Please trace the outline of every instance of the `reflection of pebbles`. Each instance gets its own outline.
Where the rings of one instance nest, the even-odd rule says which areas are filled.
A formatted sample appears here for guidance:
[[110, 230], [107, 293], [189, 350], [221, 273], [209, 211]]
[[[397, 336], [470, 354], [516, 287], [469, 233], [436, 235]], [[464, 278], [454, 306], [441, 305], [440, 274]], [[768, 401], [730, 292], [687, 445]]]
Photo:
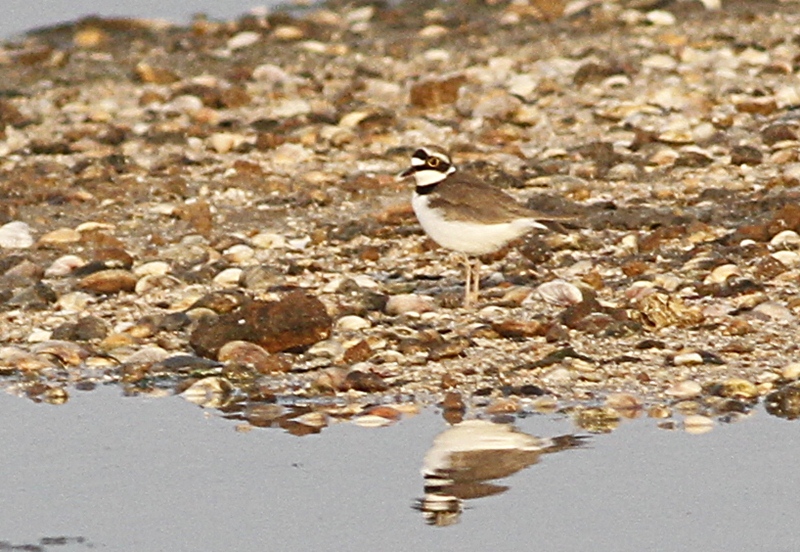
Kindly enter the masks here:
[[503, 478], [537, 462], [541, 454], [563, 450], [579, 446], [581, 442], [579, 437], [568, 435], [550, 439], [540, 439], [521, 432], [511, 425], [479, 420], [469, 420], [460, 423], [438, 435], [424, 459], [422, 473], [425, 479], [425, 497], [414, 506], [421, 511], [429, 524], [443, 526], [458, 522], [464, 500], [483, 497], [504, 492], [509, 487], [488, 482]]

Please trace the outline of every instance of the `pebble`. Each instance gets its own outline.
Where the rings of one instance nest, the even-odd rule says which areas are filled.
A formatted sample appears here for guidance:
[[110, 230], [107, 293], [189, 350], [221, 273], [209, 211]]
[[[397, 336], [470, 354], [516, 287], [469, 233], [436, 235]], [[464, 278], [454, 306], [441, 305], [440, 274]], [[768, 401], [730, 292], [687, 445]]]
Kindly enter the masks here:
[[80, 312], [87, 308], [90, 304], [96, 300], [95, 296], [84, 292], [71, 292], [60, 296], [56, 302], [58, 308], [65, 313]]
[[227, 40], [226, 47], [231, 50], [236, 50], [248, 47], [259, 41], [261, 37], [260, 33], [249, 31], [244, 31], [238, 33]]
[[795, 380], [800, 378], [800, 362], [792, 362], [784, 367], [781, 371], [781, 376], [788, 380]]
[[703, 364], [704, 361], [702, 355], [696, 352], [687, 352], [685, 353], [676, 354], [673, 358], [673, 363], [677, 366], [683, 366], [692, 365]]
[[681, 381], [674, 384], [665, 391], [666, 394], [680, 400], [683, 400], [699, 396], [702, 392], [702, 386], [698, 383], [694, 381]]
[[86, 261], [80, 257], [75, 255], [65, 255], [58, 258], [54, 261], [45, 269], [44, 276], [48, 278], [58, 278], [70, 275], [75, 269], [85, 266]]
[[99, 294], [113, 294], [125, 291], [134, 291], [136, 285], [137, 279], [135, 275], [127, 270], [117, 269], [99, 271], [84, 277], [76, 284], [79, 289]]
[[261, 346], [247, 341], [230, 341], [221, 347], [218, 356], [218, 361], [226, 363], [237, 363], [243, 365], [252, 367], [255, 371], [261, 374], [282, 373], [288, 372], [292, 366], [288, 360], [278, 355], [271, 354]]
[[742, 276], [741, 270], [735, 264], [725, 264], [717, 267], [705, 278], [704, 283], [708, 284], [713, 283], [720, 284], [726, 282], [729, 278]]
[[133, 269], [133, 273], [138, 277], [153, 276], [163, 276], [169, 273], [171, 266], [170, 264], [164, 261], [152, 261], [150, 262], [144, 263]]
[[81, 239], [81, 233], [76, 230], [68, 228], [61, 228], [48, 232], [40, 237], [38, 241], [38, 245], [45, 247], [55, 247], [78, 243]]
[[790, 322], [795, 320], [795, 316], [788, 308], [781, 304], [773, 301], [766, 301], [759, 304], [752, 309], [752, 312], [758, 315], [765, 317], [766, 319], [785, 322]]
[[583, 294], [578, 287], [562, 280], [554, 280], [549, 282], [542, 284], [536, 288], [537, 293], [541, 296], [544, 301], [550, 304], [562, 307], [567, 307], [571, 305], [575, 305], [583, 301]]
[[227, 153], [235, 149], [245, 141], [245, 137], [243, 135], [224, 132], [219, 133], [215, 133], [209, 136], [208, 141], [209, 147], [218, 153]]
[[402, 294], [390, 296], [385, 307], [385, 311], [388, 315], [393, 316], [414, 312], [417, 313], [423, 313], [431, 311], [435, 309], [435, 305], [433, 299], [429, 297], [412, 294]]
[[223, 258], [235, 264], [240, 265], [246, 264], [254, 259], [255, 253], [254, 249], [247, 245], [243, 244], [238, 244], [226, 249], [223, 253]]
[[31, 234], [31, 229], [29, 225], [20, 221], [12, 221], [0, 227], [0, 248], [11, 249], [25, 249], [29, 248], [34, 244], [34, 240]]
[[771, 256], [779, 261], [788, 268], [792, 268], [797, 267], [800, 263], [800, 255], [796, 251], [782, 250], [781, 251], [777, 251], [771, 254]]
[[234, 287], [238, 286], [240, 280], [243, 272], [241, 268], [227, 268], [219, 273], [213, 278], [213, 282], [218, 285], [225, 287]]
[[295, 290], [284, 295], [277, 301], [265, 301], [257, 300], [244, 303], [238, 308], [222, 314], [216, 318], [210, 317], [201, 318], [190, 337], [190, 344], [199, 355], [209, 358], [216, 358], [221, 347], [230, 341], [241, 340], [257, 343], [271, 353], [290, 350], [312, 345], [329, 337], [333, 323], [321, 301], [301, 290]]
[[793, 230], [783, 230], [775, 235], [770, 241], [770, 246], [777, 248], [791, 248], [793, 249], [800, 248], [800, 235]]
[[347, 315], [338, 319], [336, 323], [336, 327], [338, 330], [346, 332], [351, 331], [357, 331], [370, 328], [372, 325], [370, 321], [359, 316], [353, 315]]

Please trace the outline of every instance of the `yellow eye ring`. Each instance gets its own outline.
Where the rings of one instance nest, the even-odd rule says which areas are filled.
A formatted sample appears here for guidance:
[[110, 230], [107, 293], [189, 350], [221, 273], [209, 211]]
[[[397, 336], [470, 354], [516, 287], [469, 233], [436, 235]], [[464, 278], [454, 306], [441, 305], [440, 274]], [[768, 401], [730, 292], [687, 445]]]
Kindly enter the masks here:
[[439, 158], [432, 157], [428, 159], [427, 163], [429, 167], [435, 168], [439, 166], [440, 162]]

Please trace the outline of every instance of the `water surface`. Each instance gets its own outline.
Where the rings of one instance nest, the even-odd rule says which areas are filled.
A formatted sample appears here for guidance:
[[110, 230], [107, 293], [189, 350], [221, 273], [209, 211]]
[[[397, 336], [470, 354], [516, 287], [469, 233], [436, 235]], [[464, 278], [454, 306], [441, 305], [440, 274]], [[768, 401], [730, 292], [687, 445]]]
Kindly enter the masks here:
[[[111, 387], [89, 392], [72, 391], [71, 401], [59, 407], [0, 394], [2, 451], [0, 541], [13, 545], [38, 544], [42, 538], [68, 537], [66, 544], [46, 544], [42, 550], [302, 550], [484, 550], [615, 551], [668, 551], [797, 550], [800, 542], [795, 529], [800, 523], [796, 494], [800, 481], [795, 465], [800, 448], [795, 438], [796, 424], [757, 412], [752, 418], [699, 435], [658, 429], [652, 420], [628, 421], [611, 434], [591, 436], [580, 448], [542, 455], [538, 462], [492, 484], [508, 489], [490, 496], [465, 501], [457, 522], [446, 527], [431, 526], [414, 506], [424, 495], [423, 458], [447, 425], [433, 409], [387, 428], [369, 429], [346, 423], [331, 426], [318, 435], [295, 437], [276, 429], [236, 432], [237, 424], [178, 398], [122, 397], [118, 389]], [[538, 437], [551, 437], [576, 431], [568, 419], [541, 415], [516, 421], [517, 430]]]

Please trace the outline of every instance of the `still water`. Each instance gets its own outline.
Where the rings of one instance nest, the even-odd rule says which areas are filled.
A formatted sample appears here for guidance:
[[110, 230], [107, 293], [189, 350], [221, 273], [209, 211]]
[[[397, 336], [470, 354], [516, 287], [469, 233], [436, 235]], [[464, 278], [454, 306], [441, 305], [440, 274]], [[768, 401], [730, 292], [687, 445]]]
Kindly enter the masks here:
[[[761, 410], [745, 421], [719, 426], [703, 436], [659, 429], [651, 419], [628, 421], [611, 434], [554, 442], [533, 439], [568, 435], [576, 430], [567, 418], [539, 415], [515, 421], [515, 428], [485, 424], [455, 431], [433, 409], [389, 427], [368, 429], [347, 423], [333, 425], [318, 435], [296, 437], [275, 429], [236, 431], [237, 423], [178, 398], [123, 397], [115, 387], [86, 392], [73, 391], [70, 402], [57, 407], [0, 394], [0, 463], [0, 550], [103, 551], [260, 550], [416, 550], [679, 551], [800, 550], [800, 525], [797, 423], [773, 418]], [[448, 477], [447, 464], [473, 476], [452, 486], [436, 486]], [[536, 442], [554, 452], [539, 454], [520, 450]]]
[[274, 0], [185, 0], [177, 1], [159, 0], [3, 0], [0, 21], [0, 39], [11, 37], [32, 29], [75, 20], [90, 15], [97, 15], [107, 17], [132, 17], [168, 20], [177, 23], [188, 23], [193, 14], [203, 13], [212, 18], [225, 20], [233, 18], [255, 8], [266, 6], [274, 6], [287, 3]]

